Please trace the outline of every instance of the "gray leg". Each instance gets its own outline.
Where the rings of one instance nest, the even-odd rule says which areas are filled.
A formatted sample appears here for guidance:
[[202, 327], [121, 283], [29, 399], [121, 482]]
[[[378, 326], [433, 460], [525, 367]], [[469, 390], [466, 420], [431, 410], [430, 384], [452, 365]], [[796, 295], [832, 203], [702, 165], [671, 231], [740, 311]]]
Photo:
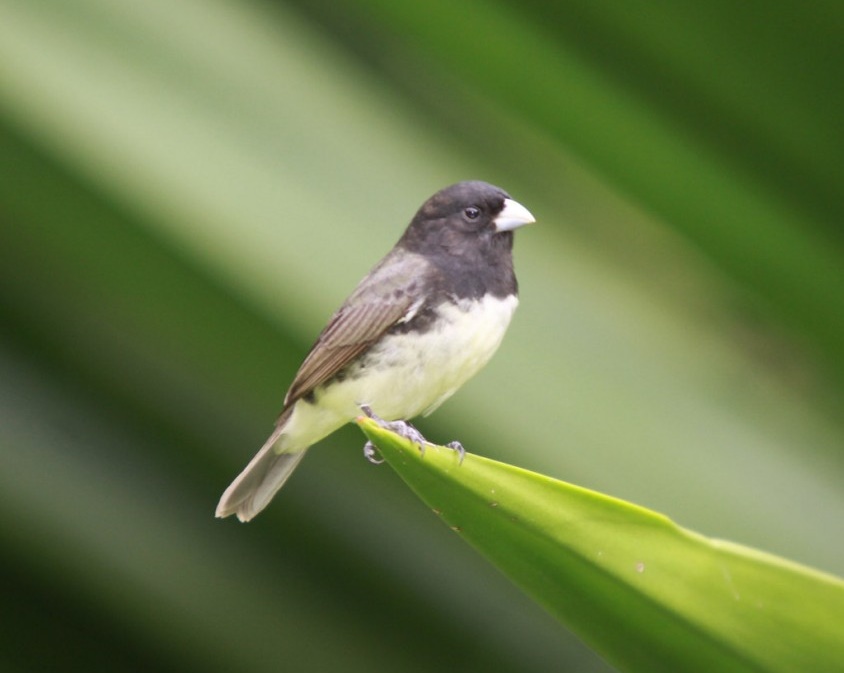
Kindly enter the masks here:
[[[384, 420], [375, 414], [369, 405], [361, 404], [360, 407], [364, 414], [378, 423], [380, 426], [395, 432], [404, 438], [408, 439], [419, 447], [420, 453], [424, 455], [425, 447], [429, 443], [419, 431], [407, 421], [400, 420], [388, 422]], [[376, 447], [369, 440], [364, 447], [364, 454], [369, 461], [376, 464], [380, 464], [383, 460], [379, 460], [375, 458]], [[462, 464], [466, 452], [460, 441], [453, 441], [446, 445], [458, 453], [459, 464]]]
[[406, 421], [401, 420], [393, 421], [386, 421], [375, 414], [369, 405], [361, 404], [360, 407], [364, 414], [375, 421], [382, 427], [388, 429], [418, 445], [420, 452], [424, 453], [425, 446], [429, 443], [419, 431], [412, 425]]

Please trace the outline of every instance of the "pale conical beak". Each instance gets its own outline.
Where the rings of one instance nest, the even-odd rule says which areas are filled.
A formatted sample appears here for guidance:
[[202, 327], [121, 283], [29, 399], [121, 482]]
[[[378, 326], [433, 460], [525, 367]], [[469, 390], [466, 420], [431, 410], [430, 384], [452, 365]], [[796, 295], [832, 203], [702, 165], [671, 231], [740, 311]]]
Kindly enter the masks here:
[[504, 200], [504, 207], [494, 221], [496, 231], [500, 232], [513, 230], [527, 224], [534, 223], [535, 219], [529, 211], [519, 203], [509, 198]]

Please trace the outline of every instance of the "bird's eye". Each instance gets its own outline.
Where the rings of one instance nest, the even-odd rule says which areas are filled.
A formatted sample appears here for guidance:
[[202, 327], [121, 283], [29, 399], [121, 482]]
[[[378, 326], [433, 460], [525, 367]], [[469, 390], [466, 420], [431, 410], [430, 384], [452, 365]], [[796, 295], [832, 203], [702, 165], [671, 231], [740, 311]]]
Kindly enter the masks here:
[[479, 217], [481, 212], [479, 208], [474, 206], [471, 206], [464, 209], [464, 213], [466, 217], [470, 220], [474, 220]]

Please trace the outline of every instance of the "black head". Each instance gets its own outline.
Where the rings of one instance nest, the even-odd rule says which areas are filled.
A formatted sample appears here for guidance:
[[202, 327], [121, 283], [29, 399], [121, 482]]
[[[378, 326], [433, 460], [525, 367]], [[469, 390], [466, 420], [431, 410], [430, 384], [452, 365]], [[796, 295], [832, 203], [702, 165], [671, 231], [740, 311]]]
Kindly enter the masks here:
[[474, 257], [486, 250], [512, 249], [512, 229], [533, 222], [534, 218], [524, 207], [512, 200], [506, 192], [499, 188], [481, 181], [465, 181], [446, 187], [427, 200], [416, 214], [399, 244], [410, 251], [426, 254], [442, 254]]
[[467, 181], [450, 186], [438, 192], [422, 205], [397, 245], [410, 252], [424, 255], [438, 272], [436, 282], [444, 288], [455, 288], [458, 295], [465, 296], [479, 296], [489, 291], [501, 297], [517, 291], [512, 262], [513, 229], [535, 221], [533, 216], [503, 190], [487, 183], [478, 181]]

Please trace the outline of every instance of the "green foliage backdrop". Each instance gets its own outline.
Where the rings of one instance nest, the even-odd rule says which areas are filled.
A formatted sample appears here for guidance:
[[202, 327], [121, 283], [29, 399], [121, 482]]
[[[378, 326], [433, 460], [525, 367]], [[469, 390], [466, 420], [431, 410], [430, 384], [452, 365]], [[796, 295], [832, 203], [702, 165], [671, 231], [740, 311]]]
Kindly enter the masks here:
[[840, 48], [844, 11], [836, 2], [652, 3], [648, 7], [596, 2], [308, 2], [230, 1], [0, 0], [0, 525], [4, 607], [0, 662], [7, 670], [90, 669], [165, 671], [264, 670], [610, 670], [433, 518], [390, 472], [362, 461], [360, 433], [345, 429], [314, 450], [269, 511], [247, 526], [212, 519], [216, 498], [265, 437], [295, 368], [332, 308], [395, 240], [418, 205], [439, 186], [470, 177], [500, 184], [537, 216], [537, 224], [519, 232], [516, 253], [523, 303], [500, 352], [488, 369], [421, 427], [430, 438], [484, 448], [490, 456], [640, 503], [700, 532], [752, 545], [840, 575], [844, 572], [844, 422], [844, 264]]

